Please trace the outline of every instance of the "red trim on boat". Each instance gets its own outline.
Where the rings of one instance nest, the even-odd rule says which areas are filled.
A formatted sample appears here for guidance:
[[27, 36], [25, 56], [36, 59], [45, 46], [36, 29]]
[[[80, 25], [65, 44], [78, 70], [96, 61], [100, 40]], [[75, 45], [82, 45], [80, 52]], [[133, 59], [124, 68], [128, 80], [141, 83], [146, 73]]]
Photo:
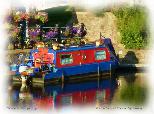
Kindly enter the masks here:
[[[88, 64], [96, 62], [99, 62], [97, 63], [102, 62], [109, 61], [110, 59], [110, 54], [107, 48], [94, 48], [96, 49], [83, 50], [77, 51], [67, 52], [63, 52], [57, 53], [56, 58], [56, 66], [59, 68], [70, 66], [76, 66], [82, 64]], [[71, 55], [72, 59], [73, 57], [73, 62], [69, 64], [66, 64], [62, 65], [61, 62], [61, 56], [63, 55]], [[99, 51], [104, 50], [106, 53], [106, 59], [102, 60], [96, 60], [95, 57], [95, 52], [97, 51], [101, 50]]]

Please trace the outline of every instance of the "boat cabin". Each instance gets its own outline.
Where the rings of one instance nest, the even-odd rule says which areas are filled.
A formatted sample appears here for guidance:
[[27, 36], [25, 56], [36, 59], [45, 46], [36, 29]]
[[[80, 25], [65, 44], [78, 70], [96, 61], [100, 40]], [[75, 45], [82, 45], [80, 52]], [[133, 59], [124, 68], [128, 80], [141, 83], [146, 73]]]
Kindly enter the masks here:
[[67, 49], [56, 50], [45, 48], [39, 48], [34, 51], [35, 52], [30, 52], [32, 53], [31, 58], [32, 58], [34, 63], [34, 67], [41, 67], [41, 65], [45, 65], [54, 64], [56, 68], [61, 68], [65, 67], [78, 66], [86, 64], [98, 63], [108, 61], [110, 60], [110, 53], [108, 49], [106, 47], [102, 46], [97, 47], [93, 45], [89, 46], [79, 47], [70, 47]]

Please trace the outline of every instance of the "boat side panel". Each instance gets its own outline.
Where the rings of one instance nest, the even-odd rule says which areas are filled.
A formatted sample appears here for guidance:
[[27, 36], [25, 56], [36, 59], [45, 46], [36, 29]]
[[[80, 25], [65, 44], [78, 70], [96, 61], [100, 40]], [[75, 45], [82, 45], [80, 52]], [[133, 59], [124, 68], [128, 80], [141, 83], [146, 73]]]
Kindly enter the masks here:
[[[56, 58], [56, 63], [57, 61], [56, 66], [58, 68], [64, 68], [70, 66], [70, 67], [73, 66], [77, 66], [83, 64], [92, 64], [96, 62], [97, 63], [110, 61], [110, 54], [107, 48], [98, 48], [94, 49], [82, 50], [78, 51], [64, 52], [57, 53]], [[63, 54], [71, 54], [73, 59], [73, 62], [70, 64], [62, 65], [61, 62], [61, 55], [65, 55]], [[106, 53], [106, 59], [102, 60], [97, 60], [95, 59], [95, 55], [96, 51], [101, 51], [99, 50], [104, 50]]]
[[44, 78], [46, 80], [56, 78], [61, 78], [63, 74], [62, 75], [62, 70], [60, 69], [55, 72], [51, 72], [46, 74]]
[[88, 64], [76, 66], [61, 68], [57, 69], [57, 71], [55, 72], [53, 72], [46, 74], [45, 79], [59, 78], [63, 76], [62, 75], [66, 77], [67, 76], [77, 75], [75, 76], [82, 74], [93, 73], [97, 73], [98, 71], [98, 70], [102, 72], [111, 71], [109, 70], [113, 69], [111, 70], [116, 69], [117, 65], [116, 61], [110, 61], [108, 62], [104, 62], [98, 63]]
[[[56, 58], [56, 63], [57, 61], [56, 66], [58, 68], [59, 68], [71, 66], [75, 66], [80, 65], [81, 55], [80, 51], [74, 51], [70, 52], [65, 52], [57, 53]], [[68, 55], [70, 54], [72, 56], [73, 60], [74, 61], [70, 64], [68, 64], [62, 65], [61, 62], [61, 56], [65, 54]]]
[[81, 74], [92, 73], [97, 72], [97, 70], [98, 64], [96, 63], [92, 64], [88, 64], [79, 66], [67, 67], [63, 68], [64, 76], [76, 75]]

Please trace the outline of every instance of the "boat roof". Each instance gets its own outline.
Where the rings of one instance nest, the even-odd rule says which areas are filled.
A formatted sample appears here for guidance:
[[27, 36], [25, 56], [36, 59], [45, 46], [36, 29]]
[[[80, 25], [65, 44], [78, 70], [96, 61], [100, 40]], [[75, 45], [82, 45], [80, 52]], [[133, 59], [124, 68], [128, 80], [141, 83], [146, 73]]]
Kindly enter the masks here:
[[[46, 47], [50, 50], [48, 50], [49, 53], [53, 53], [54, 51], [54, 53], [65, 52], [76, 51], [81, 50], [85, 50], [99, 48], [107, 48], [110, 50], [108, 51], [113, 51], [114, 53], [114, 49], [112, 45], [111, 40], [110, 38], [106, 38], [105, 37], [104, 42], [102, 45], [98, 46], [97, 46], [93, 43], [89, 43], [82, 46], [76, 46], [78, 45], [66, 47], [61, 47], [60, 49], [56, 50], [55, 50], [50, 47]], [[29, 52], [33, 53], [34, 52], [38, 52], [38, 49], [33, 49]]]
[[83, 46], [71, 46], [67, 48], [63, 48], [58, 50], [54, 50], [57, 52], [66, 52], [73, 51], [84, 50], [98, 48], [105, 48], [105, 45], [98, 46], [94, 45], [85, 45]]

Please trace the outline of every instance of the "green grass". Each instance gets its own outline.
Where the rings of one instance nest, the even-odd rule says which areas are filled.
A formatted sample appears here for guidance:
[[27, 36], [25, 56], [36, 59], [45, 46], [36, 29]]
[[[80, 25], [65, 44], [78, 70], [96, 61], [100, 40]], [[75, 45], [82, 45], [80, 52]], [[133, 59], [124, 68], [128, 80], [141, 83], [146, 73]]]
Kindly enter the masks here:
[[147, 22], [147, 13], [145, 8], [143, 7], [138, 6], [134, 6], [132, 7], [122, 7], [118, 9], [113, 10], [112, 12], [114, 13], [117, 18], [117, 20], [118, 28], [121, 34], [121, 43], [125, 45], [126, 48], [131, 49], [138, 49], [146, 47], [148, 39], [148, 35]]

